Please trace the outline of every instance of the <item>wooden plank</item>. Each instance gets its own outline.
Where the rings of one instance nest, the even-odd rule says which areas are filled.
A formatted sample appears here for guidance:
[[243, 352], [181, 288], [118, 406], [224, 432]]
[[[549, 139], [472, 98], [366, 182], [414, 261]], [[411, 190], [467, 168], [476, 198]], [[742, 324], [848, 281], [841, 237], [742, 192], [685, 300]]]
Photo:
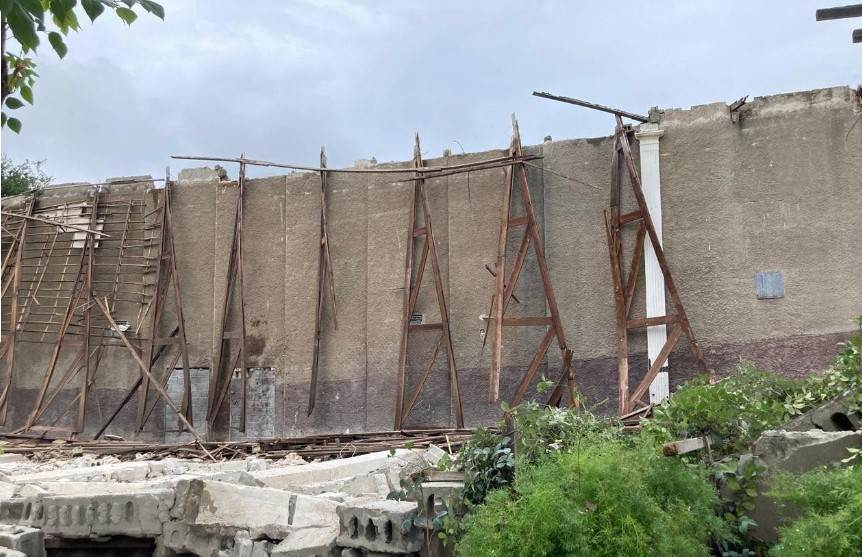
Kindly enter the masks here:
[[644, 240], [646, 232], [645, 226], [641, 225], [638, 229], [635, 240], [635, 244], [632, 255], [627, 276], [627, 282], [624, 294], [625, 308], [625, 315], [628, 316], [631, 310], [631, 306], [633, 301], [639, 273], [641, 261], [643, 257], [645, 241]]
[[[399, 360], [396, 378], [396, 397], [394, 429], [401, 429], [404, 417], [403, 413], [404, 393], [406, 386], [406, 366], [410, 320], [411, 314], [412, 272], [413, 252], [414, 248], [413, 235], [415, 224], [416, 199], [418, 191], [417, 182], [413, 181], [410, 186], [412, 190], [408, 212], [407, 241], [406, 246], [403, 285], [402, 331], [399, 352]], [[414, 159], [416, 154], [414, 148]]]
[[[514, 289], [524, 265], [532, 237], [527, 230], [525, 231], [508, 280], [505, 285], [504, 290], [504, 299], [503, 312], [504, 316], [509, 304], [514, 297]], [[504, 324], [505, 326], [505, 317]]]
[[526, 216], [522, 216], [518, 217], [509, 219], [508, 224], [508, 228], [513, 228], [525, 225], [529, 223], [529, 218]]
[[517, 406], [522, 400], [534, 378], [543, 359], [549, 347], [555, 336], [555, 329], [551, 326], [547, 330], [531, 360], [531, 361], [510, 403], [512, 407]]
[[131, 344], [124, 333], [117, 325], [110, 313], [106, 303], [98, 298], [93, 299], [107, 320], [110, 326], [119, 337], [130, 353], [140, 369], [150, 380], [163, 400], [174, 412], [185, 425], [206, 454], [214, 461], [215, 460], [203, 444], [203, 440], [194, 428], [183, 415], [175, 404], [170, 398], [167, 393], [155, 379], [150, 372], [148, 368], [141, 359], [136, 350]]
[[665, 443], [662, 447], [663, 454], [666, 456], [674, 456], [688, 453], [704, 449], [708, 446], [707, 442], [704, 437], [697, 437], [673, 442]]
[[437, 355], [443, 341], [443, 333], [441, 332], [435, 345], [431, 355], [420, 377], [412, 391], [405, 406], [404, 415], [405, 417], [410, 414], [420, 393], [423, 386], [424, 386], [436, 360]]
[[[667, 340], [646, 374], [632, 394], [629, 400], [640, 400], [645, 393], [667, 359], [671, 351], [683, 332], [681, 325], [672, 326], [672, 328]], [[628, 407], [626, 411], [631, 410]]]
[[816, 21], [822, 21], [849, 18], [862, 17], [862, 4], [855, 4], [838, 7], [818, 9], [816, 11]]
[[618, 393], [619, 400], [618, 409], [620, 414], [624, 413], [628, 407], [629, 376], [628, 365], [628, 333], [626, 327], [626, 306], [618, 262], [618, 252], [615, 245], [615, 235], [610, 215], [606, 210], [605, 215], [605, 223], [614, 295], [616, 330], [618, 358]]
[[431, 323], [413, 324], [408, 326], [408, 330], [411, 332], [418, 332], [435, 331], [443, 329], [443, 324], [438, 322], [439, 323]]
[[633, 329], [661, 325], [668, 325], [678, 323], [678, 317], [675, 315], [667, 315], [665, 316], [661, 316], [645, 318], [629, 319], [627, 322], [627, 329]]
[[[500, 380], [502, 361], [502, 322], [505, 304], [504, 291], [505, 287], [504, 283], [506, 254], [508, 234], [513, 175], [513, 167], [507, 166], [505, 170], [503, 200], [501, 208], [501, 219], [498, 240], [498, 248], [494, 274], [495, 282], [494, 292], [493, 331], [487, 331], [491, 336], [491, 367], [489, 377], [489, 403], [495, 404], [499, 401]], [[510, 148], [509, 157], [514, 156], [514, 136]]]
[[641, 210], [636, 210], [630, 212], [621, 214], [619, 220], [620, 226], [628, 223], [642, 220], [643, 216]]

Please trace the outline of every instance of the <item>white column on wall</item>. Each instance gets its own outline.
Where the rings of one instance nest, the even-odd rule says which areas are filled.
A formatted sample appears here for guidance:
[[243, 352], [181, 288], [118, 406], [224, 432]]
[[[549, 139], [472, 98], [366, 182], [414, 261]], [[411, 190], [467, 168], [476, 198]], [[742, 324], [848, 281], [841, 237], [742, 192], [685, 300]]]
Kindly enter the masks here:
[[[636, 134], [640, 147], [640, 165], [643, 193], [660, 243], [662, 243], [662, 219], [659, 139], [664, 133], [657, 124], [645, 123], [640, 126]], [[646, 295], [646, 317], [664, 316], [666, 312], [665, 287], [663, 276], [650, 240], [645, 237], [644, 264]], [[665, 343], [667, 336], [666, 325], [647, 327], [648, 358], [651, 365]], [[667, 371], [660, 371], [649, 388], [650, 403], [659, 403], [669, 395], [669, 380]], [[663, 368], [669, 366], [666, 360]]]

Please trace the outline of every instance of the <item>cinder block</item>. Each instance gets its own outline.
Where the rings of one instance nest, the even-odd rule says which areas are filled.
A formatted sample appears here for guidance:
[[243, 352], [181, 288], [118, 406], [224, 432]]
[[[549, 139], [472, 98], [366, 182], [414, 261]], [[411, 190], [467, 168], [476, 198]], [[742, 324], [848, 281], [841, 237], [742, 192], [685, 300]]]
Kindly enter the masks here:
[[89, 496], [52, 496], [23, 500], [23, 509], [20, 516], [19, 523], [39, 528], [47, 534], [73, 538], [83, 538], [100, 535], [123, 535], [135, 537], [156, 536], [162, 534], [162, 524], [170, 519], [170, 511], [174, 497], [173, 492], [168, 490], [155, 490], [148, 493], [126, 494], [100, 494]]
[[388, 500], [339, 505], [338, 512], [340, 527], [337, 542], [338, 546], [358, 548], [387, 553], [412, 553], [421, 550], [422, 538], [418, 528], [412, 525], [405, 527], [405, 522], [416, 517], [417, 505], [412, 502]]
[[0, 527], [0, 547], [20, 552], [27, 557], [45, 557], [44, 533], [38, 529], [15, 525], [8, 525], [2, 524]]

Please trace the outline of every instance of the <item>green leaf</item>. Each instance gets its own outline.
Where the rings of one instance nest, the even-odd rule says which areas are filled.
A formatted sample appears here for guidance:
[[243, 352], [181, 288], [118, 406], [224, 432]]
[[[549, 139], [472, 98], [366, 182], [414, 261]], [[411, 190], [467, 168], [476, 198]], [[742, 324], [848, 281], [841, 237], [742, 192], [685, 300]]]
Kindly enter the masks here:
[[139, 2], [142, 8], [148, 12], [153, 14], [163, 20], [165, 16], [164, 8], [158, 3], [151, 0], [140, 0]]
[[22, 98], [32, 105], [33, 103], [33, 95], [31, 87], [27, 85], [22, 85], [20, 89], [20, 93]]
[[63, 41], [62, 37], [59, 33], [55, 32], [50, 32], [48, 36], [49, 42], [59, 57], [62, 58], [67, 54], [68, 49]]
[[0, 114], [0, 127], [5, 126], [7, 121], [7, 116], [4, 111], [1, 113]]
[[16, 118], [8, 118], [6, 124], [10, 129], [16, 133], [20, 133], [22, 126], [21, 121]]
[[131, 25], [137, 18], [135, 12], [128, 8], [123, 7], [119, 7], [116, 9], [116, 13], [127, 25]]
[[20, 108], [25, 105], [21, 100], [15, 97], [10, 96], [6, 98], [5, 103], [7, 107], [14, 110]]
[[89, 18], [93, 21], [103, 13], [105, 8], [103, 3], [99, 0], [82, 0], [82, 5], [85, 12]]
[[73, 9], [76, 4], [76, 0], [51, 0], [49, 4], [50, 10], [53, 15], [61, 20], [64, 20], [69, 12]]
[[19, 5], [15, 5], [7, 14], [7, 21], [15, 39], [20, 43], [24, 51], [33, 50], [37, 48], [39, 44], [39, 38], [36, 32], [35, 23], [33, 16], [24, 11]]

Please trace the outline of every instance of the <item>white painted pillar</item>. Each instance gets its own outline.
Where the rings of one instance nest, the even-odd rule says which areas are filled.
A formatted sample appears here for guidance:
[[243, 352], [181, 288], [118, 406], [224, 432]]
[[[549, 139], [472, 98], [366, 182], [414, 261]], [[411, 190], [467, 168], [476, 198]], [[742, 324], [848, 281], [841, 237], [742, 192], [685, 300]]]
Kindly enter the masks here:
[[[659, 242], [662, 243], [662, 220], [659, 140], [664, 132], [654, 123], [645, 123], [640, 125], [639, 130], [636, 134], [640, 145], [640, 167], [643, 192]], [[646, 317], [666, 316], [665, 284], [663, 276], [648, 235], [645, 239], [644, 263], [646, 294]], [[651, 365], [664, 345], [667, 338], [666, 325], [647, 327], [648, 358]], [[667, 371], [660, 371], [650, 386], [649, 391], [651, 403], [658, 403], [669, 396], [669, 380]], [[668, 365], [667, 360], [663, 367]]]

